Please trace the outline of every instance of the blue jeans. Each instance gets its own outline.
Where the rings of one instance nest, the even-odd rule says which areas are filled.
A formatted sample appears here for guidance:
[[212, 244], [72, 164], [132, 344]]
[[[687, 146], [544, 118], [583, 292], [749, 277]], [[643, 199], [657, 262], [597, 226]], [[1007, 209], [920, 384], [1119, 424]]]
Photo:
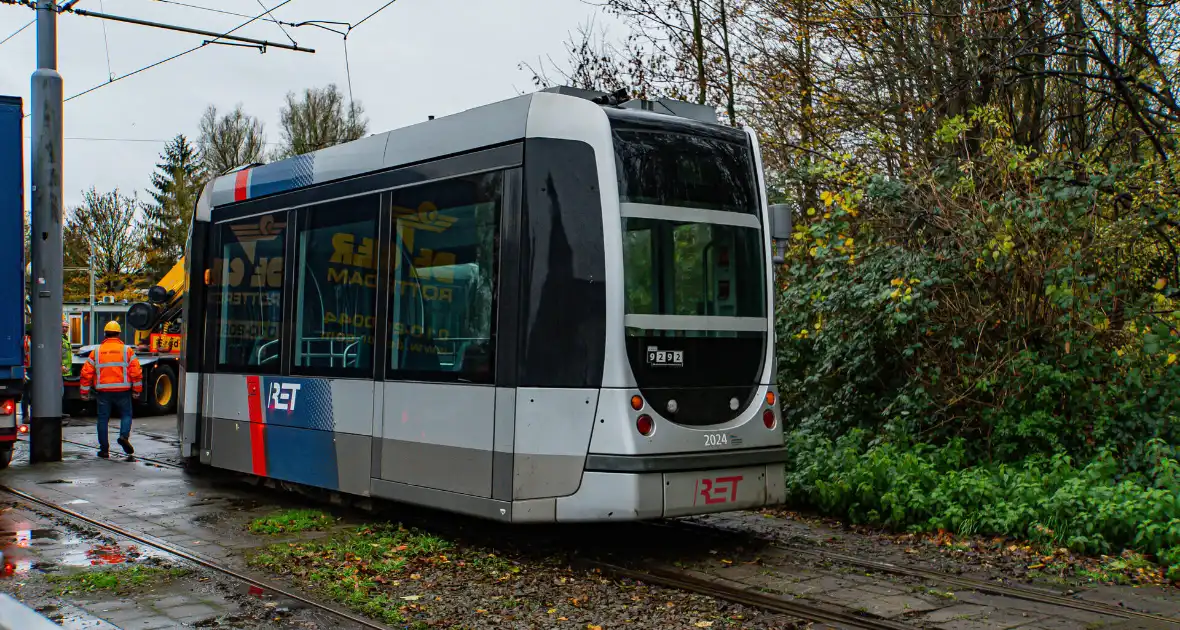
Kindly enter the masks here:
[[97, 411], [97, 432], [101, 451], [109, 451], [108, 430], [110, 416], [113, 407], [117, 409], [121, 417], [119, 434], [121, 438], [129, 438], [132, 422], [132, 395], [131, 391], [119, 392], [107, 392], [97, 391], [96, 395]]

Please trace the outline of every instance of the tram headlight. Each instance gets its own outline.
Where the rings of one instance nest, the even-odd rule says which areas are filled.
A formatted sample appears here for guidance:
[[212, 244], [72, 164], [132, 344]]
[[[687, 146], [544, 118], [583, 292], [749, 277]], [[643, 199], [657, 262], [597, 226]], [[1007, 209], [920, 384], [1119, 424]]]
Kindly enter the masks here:
[[678, 402], [674, 399], [670, 399], [666, 406], [668, 413], [672, 414], [676, 414], [678, 410]]

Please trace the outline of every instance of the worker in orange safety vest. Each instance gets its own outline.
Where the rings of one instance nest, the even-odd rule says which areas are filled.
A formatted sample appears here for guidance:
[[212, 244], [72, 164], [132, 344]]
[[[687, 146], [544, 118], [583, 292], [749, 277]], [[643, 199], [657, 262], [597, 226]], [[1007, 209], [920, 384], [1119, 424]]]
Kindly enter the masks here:
[[100, 447], [98, 457], [109, 458], [108, 426], [112, 407], [117, 407], [121, 417], [119, 436], [117, 442], [128, 455], [134, 454], [134, 450], [129, 441], [132, 421], [132, 399], [138, 399], [142, 391], [142, 369], [133, 349], [125, 345], [120, 338], [121, 329], [118, 323], [112, 320], [104, 328], [105, 338], [101, 345], [92, 351], [81, 371], [80, 393], [83, 400], [89, 400], [92, 386], [97, 395], [97, 429]]

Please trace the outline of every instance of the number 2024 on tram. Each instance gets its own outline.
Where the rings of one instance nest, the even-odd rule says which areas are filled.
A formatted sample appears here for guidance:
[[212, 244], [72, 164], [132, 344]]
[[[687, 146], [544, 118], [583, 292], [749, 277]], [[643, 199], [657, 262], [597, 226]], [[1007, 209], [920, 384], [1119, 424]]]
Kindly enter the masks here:
[[771, 221], [756, 133], [719, 124], [713, 108], [672, 100], [650, 101], [559, 86], [265, 165], [244, 165], [209, 182], [200, 196], [186, 249], [181, 398], [178, 408], [182, 456], [191, 462], [343, 493], [394, 500], [514, 523], [646, 520], [774, 505], [785, 500], [783, 428], [776, 399], [771, 264]]

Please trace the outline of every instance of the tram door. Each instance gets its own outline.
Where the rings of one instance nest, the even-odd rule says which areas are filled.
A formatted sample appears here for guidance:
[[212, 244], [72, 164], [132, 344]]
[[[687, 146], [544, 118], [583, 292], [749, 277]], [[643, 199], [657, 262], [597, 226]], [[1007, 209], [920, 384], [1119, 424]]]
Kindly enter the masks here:
[[393, 192], [393, 234], [389, 311], [389, 333], [379, 441], [379, 479], [477, 497], [491, 497], [496, 391], [491, 379], [497, 239], [503, 174], [494, 172], [457, 178]]

